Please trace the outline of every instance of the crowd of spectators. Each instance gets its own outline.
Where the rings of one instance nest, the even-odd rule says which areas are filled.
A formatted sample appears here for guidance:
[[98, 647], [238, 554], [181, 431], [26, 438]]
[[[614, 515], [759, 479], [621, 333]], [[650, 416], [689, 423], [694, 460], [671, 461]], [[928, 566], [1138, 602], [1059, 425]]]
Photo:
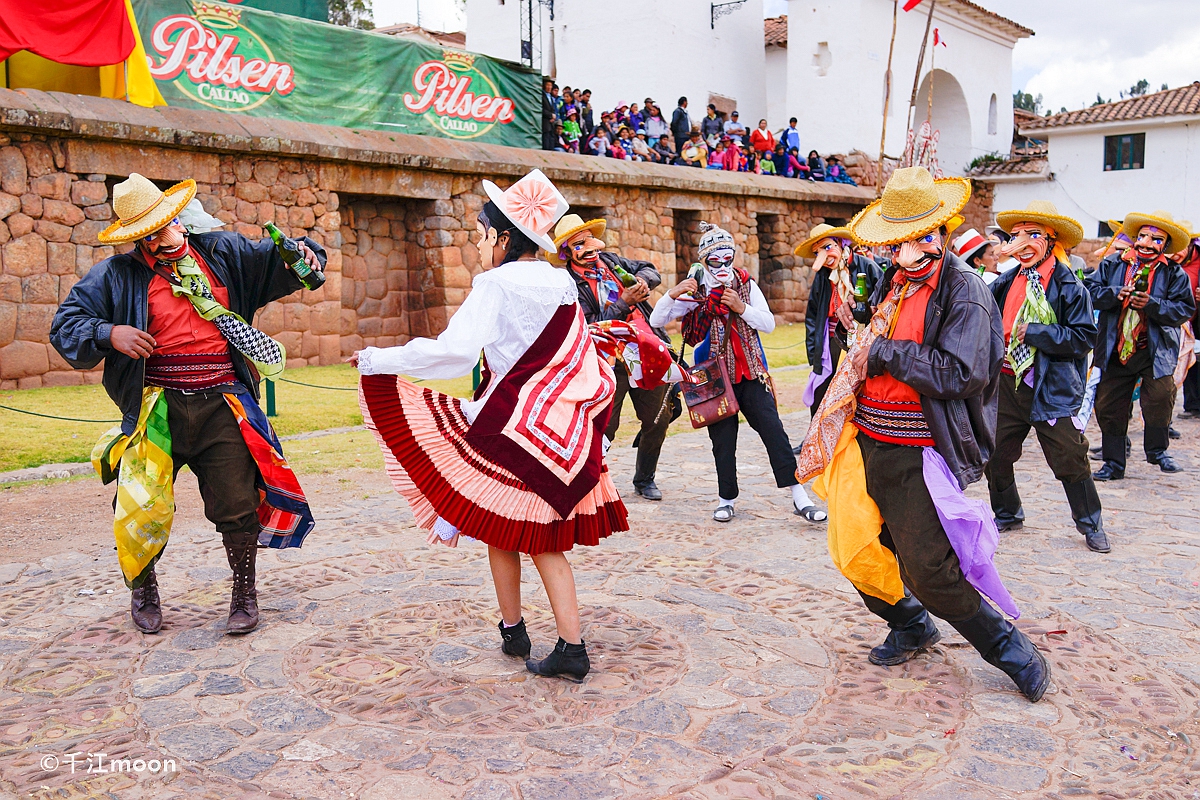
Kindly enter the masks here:
[[542, 149], [547, 150], [715, 170], [750, 172], [814, 181], [855, 184], [836, 155], [823, 159], [815, 149], [802, 157], [796, 117], [790, 120], [788, 127], [773, 133], [764, 118], [749, 132], [736, 110], [725, 116], [711, 103], [697, 124], [689, 115], [687, 97], [681, 97], [668, 122], [660, 106], [649, 96], [640, 104], [620, 102], [614, 109], [597, 113], [591, 103], [592, 90], [560, 87], [550, 78], [543, 83], [542, 124]]

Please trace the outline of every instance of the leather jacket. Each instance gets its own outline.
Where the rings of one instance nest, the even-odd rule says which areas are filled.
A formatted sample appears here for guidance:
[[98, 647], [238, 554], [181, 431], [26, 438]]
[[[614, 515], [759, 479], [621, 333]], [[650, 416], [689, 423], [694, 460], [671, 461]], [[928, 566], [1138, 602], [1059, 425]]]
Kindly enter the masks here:
[[[1173, 374], [1177, 364], [1180, 342], [1180, 326], [1195, 315], [1196, 307], [1188, 276], [1179, 265], [1169, 261], [1156, 268], [1149, 293], [1150, 297], [1142, 312], [1147, 321], [1148, 345], [1153, 355], [1153, 375], [1155, 379]], [[1094, 361], [1102, 370], [1106, 367], [1117, 345], [1123, 307], [1117, 296], [1124, 285], [1128, 266], [1117, 253], [1104, 259], [1085, 282], [1099, 315]]]
[[[140, 411], [146, 359], [135, 359], [113, 349], [109, 340], [114, 325], [129, 325], [145, 331], [148, 324], [148, 291], [153, 272], [133, 254], [118, 254], [97, 263], [73, 288], [56, 313], [51, 326], [50, 341], [62, 357], [76, 369], [90, 369], [104, 360], [103, 386], [122, 413], [122, 431], [129, 435], [135, 428]], [[230, 309], [249, 322], [264, 305], [302, 288], [299, 278], [286, 266], [270, 238], [253, 241], [233, 232], [190, 234], [189, 242], [229, 292]], [[245, 358], [229, 345], [236, 377], [257, 397], [257, 378]], [[305, 237], [303, 242], [316, 253], [322, 267], [327, 261], [324, 247]]]
[[[813, 274], [805, 319], [807, 356], [809, 364], [815, 369], [819, 370], [825, 353], [826, 341], [825, 331], [823, 327], [827, 325], [828, 311], [832, 296], [831, 272], [830, 268], [822, 267]], [[865, 274], [869, 298], [873, 295], [879, 280], [882, 276], [882, 271], [873, 261], [855, 253], [849, 264], [851, 282], [856, 283], [858, 274]], [[836, 334], [844, 341], [846, 332], [839, 322]]]
[[[568, 267], [569, 271], [576, 283], [581, 307], [584, 313], [586, 322], [590, 324], [602, 320], [626, 320], [633, 309], [619, 298], [601, 310], [599, 301], [587, 281], [574, 270]], [[607, 265], [619, 264], [623, 269], [646, 282], [652, 291], [661, 284], [661, 277], [655, 266], [651, 262], [632, 260], [607, 252], [600, 252], [599, 259]], [[635, 305], [648, 323], [653, 309], [648, 300]], [[663, 329], [655, 327], [654, 332], [665, 342], [670, 342], [669, 337]]]
[[[1002, 320], [999, 308], [977, 272], [948, 252], [926, 310], [923, 342], [877, 338], [868, 355], [867, 376], [874, 377], [886, 372], [918, 391], [924, 415], [938, 449], [963, 489], [980, 478], [994, 448], [997, 419], [997, 402], [1001, 362], [1004, 352]], [[886, 271], [873, 299], [875, 305], [887, 295], [896, 266]]]
[[[1035, 349], [1034, 372], [1034, 396], [1030, 418], [1031, 423], [1076, 416], [1082, 404], [1086, 381], [1087, 357], [1095, 342], [1097, 331], [1089, 293], [1069, 266], [1057, 261], [1046, 289], [1046, 300], [1054, 311], [1058, 323], [1051, 325], [1029, 324], [1025, 338], [1026, 344]], [[1019, 269], [1010, 269], [989, 286], [999, 308], [1003, 311], [1008, 295]]]

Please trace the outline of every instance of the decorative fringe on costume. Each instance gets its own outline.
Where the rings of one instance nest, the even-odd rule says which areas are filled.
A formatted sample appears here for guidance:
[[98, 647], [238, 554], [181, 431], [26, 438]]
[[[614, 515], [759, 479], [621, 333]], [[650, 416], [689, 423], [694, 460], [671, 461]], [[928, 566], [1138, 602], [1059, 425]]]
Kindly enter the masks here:
[[374, 432], [384, 454], [386, 469], [397, 491], [408, 501], [419, 526], [431, 531], [440, 516], [465, 535], [500, 549], [533, 555], [571, 550], [575, 544], [593, 546], [614, 532], [628, 530], [627, 512], [605, 467], [596, 485], [565, 518], [510, 471], [480, 453], [466, 441], [470, 426], [458, 399], [416, 385], [392, 375], [366, 375], [361, 378], [360, 402], [366, 426]]

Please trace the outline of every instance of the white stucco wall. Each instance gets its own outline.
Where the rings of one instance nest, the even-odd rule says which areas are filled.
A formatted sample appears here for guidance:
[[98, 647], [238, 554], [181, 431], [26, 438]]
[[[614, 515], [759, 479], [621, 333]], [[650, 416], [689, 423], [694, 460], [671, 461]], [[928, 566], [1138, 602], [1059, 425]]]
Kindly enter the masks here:
[[[1200, 178], [1200, 116], [1172, 121], [1154, 120], [1155, 125], [1092, 126], [1045, 133], [1049, 143], [1049, 161], [1053, 178], [1048, 181], [997, 183], [994, 209], [1023, 208], [1033, 199], [1051, 199], [1061, 212], [1080, 220], [1088, 237], [1097, 236], [1099, 220], [1122, 219], [1128, 212], [1166, 210], [1178, 219], [1185, 219], [1200, 229], [1200, 190], [1191, 185], [1191, 178]], [[1144, 169], [1104, 172], [1104, 136], [1139, 132], [1146, 133]]]
[[[857, 149], [877, 155], [880, 141], [885, 77], [892, 20], [891, 0], [789, 0], [787, 114], [797, 116], [805, 149], [815, 148], [822, 153]], [[1012, 127], [1011, 86], [1013, 37], [994, 26], [981, 25], [947, 5], [937, 5], [932, 22], [948, 44], [932, 55], [933, 68], [950, 74], [961, 88], [969, 119], [962, 122], [964, 133], [969, 130], [969, 141], [947, 142], [952, 159], [941, 163], [946, 174], [961, 174], [971, 158], [989, 152], [1008, 153]], [[926, 21], [925, 5], [913, 11], [899, 13], [893, 63], [893, 83], [886, 150], [889, 155], [900, 156], [905, 146], [906, 118], [915, 70]], [[996, 133], [988, 133], [989, 106], [993, 94], [997, 97]], [[927, 81], [931, 66], [932, 34], [922, 71], [922, 82]], [[925, 95], [919, 98], [915, 118], [919, 126], [926, 113]], [[844, 109], [850, 113], [830, 113], [830, 109]], [[940, 93], [935, 80], [935, 100]]]
[[789, 117], [798, 115], [788, 113], [787, 80], [787, 47], [770, 46], [765, 48], [765, 96], [768, 122], [771, 131], [777, 131], [787, 126]]
[[[659, 103], [668, 122], [680, 96], [689, 97], [689, 114], [696, 123], [703, 116], [710, 92], [736, 99], [743, 123], [752, 128], [767, 113], [762, 0], [749, 0], [710, 28], [709, 4], [690, 0], [607, 0], [602, 4], [580, 0], [557, 0], [553, 23], [543, 11], [543, 72], [550, 72], [551, 35], [558, 85], [592, 89], [595, 109], [610, 109], [619, 101], [640, 103], [649, 95]], [[512, 60], [519, 60], [520, 21], [518, 0], [467, 0], [467, 49]]]

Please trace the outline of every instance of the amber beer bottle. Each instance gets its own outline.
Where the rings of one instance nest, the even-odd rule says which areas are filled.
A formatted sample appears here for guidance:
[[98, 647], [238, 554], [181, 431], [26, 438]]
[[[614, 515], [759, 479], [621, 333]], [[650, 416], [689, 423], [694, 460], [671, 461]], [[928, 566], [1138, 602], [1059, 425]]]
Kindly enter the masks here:
[[1143, 264], [1141, 269], [1136, 276], [1133, 285], [1133, 291], [1137, 293], [1146, 293], [1149, 288], [1150, 264]]
[[326, 279], [322, 273], [309, 267], [305, 261], [303, 255], [295, 241], [287, 237], [271, 222], [266, 222], [264, 228], [270, 236], [286, 265], [294, 271], [304, 286], [310, 290], [318, 289], [323, 285]]
[[852, 311], [853, 318], [859, 323], [865, 325], [869, 323], [871, 319], [872, 313], [868, 300], [868, 294], [865, 274], [860, 273], [857, 277], [853, 294], [854, 298], [854, 303]]

